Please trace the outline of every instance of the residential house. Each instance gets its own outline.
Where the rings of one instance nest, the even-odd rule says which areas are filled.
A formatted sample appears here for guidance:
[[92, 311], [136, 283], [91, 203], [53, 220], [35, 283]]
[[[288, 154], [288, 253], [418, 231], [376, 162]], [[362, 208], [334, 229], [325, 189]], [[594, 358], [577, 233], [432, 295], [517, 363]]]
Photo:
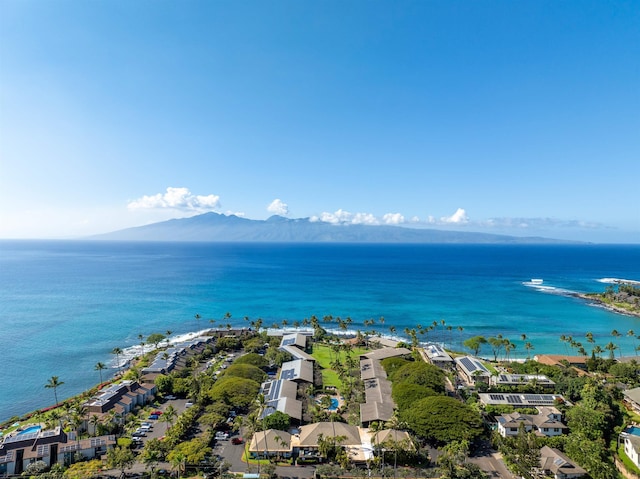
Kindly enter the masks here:
[[260, 420], [272, 414], [277, 410], [290, 416], [294, 422], [298, 422], [302, 420], [302, 402], [296, 399], [298, 384], [293, 381], [282, 379], [270, 381], [262, 383], [260, 393], [265, 397], [265, 407], [261, 413]]
[[640, 468], [640, 436], [633, 434], [629, 432], [622, 432], [619, 437], [623, 444], [625, 453], [629, 458], [636, 466]]
[[455, 367], [455, 363], [452, 357], [445, 351], [443, 347], [437, 344], [433, 343], [428, 343], [423, 349], [426, 356], [429, 362], [434, 365], [443, 369], [452, 369]]
[[59, 426], [51, 430], [41, 430], [31, 433], [15, 433], [4, 438], [0, 445], [0, 475], [19, 475], [27, 468], [29, 464], [38, 461], [43, 461], [49, 468], [57, 463], [68, 465], [75, 462], [78, 454], [86, 459], [94, 459], [102, 457], [108, 449], [116, 444], [115, 436], [110, 435], [77, 440], [74, 433], [66, 434]]
[[568, 428], [561, 422], [562, 416], [559, 410], [554, 407], [538, 407], [539, 413], [535, 415], [527, 414], [521, 414], [517, 412], [497, 416], [497, 429], [501, 436], [505, 437], [517, 435], [521, 426], [523, 426], [526, 432], [533, 432], [537, 435], [550, 437], [562, 435]]
[[462, 357], [458, 357], [454, 359], [457, 369], [465, 382], [471, 385], [475, 385], [479, 383], [483, 383], [488, 385], [491, 375], [490, 371], [488, 370], [480, 360], [472, 356], [464, 356]]
[[292, 449], [291, 434], [287, 432], [271, 429], [256, 432], [253, 437], [249, 445], [249, 452], [253, 458], [265, 458], [269, 457], [290, 458], [292, 455]]
[[587, 474], [586, 470], [585, 470], [571, 461], [567, 456], [557, 449], [544, 446], [540, 451], [540, 471], [542, 475], [556, 479], [574, 479], [579, 478]]

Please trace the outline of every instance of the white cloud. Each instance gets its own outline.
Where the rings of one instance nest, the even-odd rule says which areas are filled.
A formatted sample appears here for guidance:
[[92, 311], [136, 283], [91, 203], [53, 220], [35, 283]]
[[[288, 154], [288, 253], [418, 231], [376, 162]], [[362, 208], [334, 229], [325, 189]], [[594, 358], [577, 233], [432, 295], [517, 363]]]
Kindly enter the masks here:
[[405, 219], [403, 215], [399, 213], [388, 213], [384, 215], [383, 216], [383, 222], [386, 224], [392, 225], [396, 225], [401, 224], [405, 222]]
[[237, 212], [229, 210], [227, 210], [224, 215], [231, 216], [231, 215], [243, 218], [247, 215], [243, 212]]
[[448, 217], [443, 217], [440, 219], [442, 223], [453, 224], [465, 224], [469, 222], [469, 219], [467, 215], [465, 210], [459, 207], [456, 212], [452, 215]]
[[142, 209], [172, 209], [186, 211], [193, 211], [198, 212], [216, 210], [220, 205], [220, 197], [212, 194], [207, 196], [197, 195], [193, 195], [188, 188], [180, 187], [168, 187], [165, 193], [159, 193], [155, 195], [146, 196], [129, 202], [128, 208], [133, 210]]
[[281, 200], [277, 198], [278, 199], [274, 199], [268, 206], [266, 210], [276, 215], [285, 216], [289, 214], [289, 210], [288, 205]]
[[379, 225], [380, 221], [371, 213], [356, 213], [354, 214], [344, 210], [340, 209], [333, 213], [327, 212], [322, 213], [318, 216], [312, 216], [309, 220], [313, 222], [318, 221], [334, 224], [356, 224], [375, 225]]
[[342, 209], [340, 209], [332, 213], [330, 212], [324, 212], [319, 215], [310, 217], [310, 221], [315, 222], [324, 222], [332, 224], [352, 224], [375, 225], [387, 224], [396, 225], [405, 223], [405, 219], [403, 215], [399, 213], [388, 213], [379, 218], [370, 213], [365, 213], [361, 212], [357, 213], [352, 213]]

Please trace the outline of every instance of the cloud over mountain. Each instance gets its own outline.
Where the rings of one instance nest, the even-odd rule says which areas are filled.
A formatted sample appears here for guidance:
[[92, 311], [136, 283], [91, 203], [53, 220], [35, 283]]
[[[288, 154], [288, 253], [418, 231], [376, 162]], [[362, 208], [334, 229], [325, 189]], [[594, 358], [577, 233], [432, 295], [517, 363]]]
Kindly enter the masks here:
[[212, 194], [206, 196], [198, 195], [193, 195], [188, 188], [182, 187], [168, 187], [165, 193], [159, 193], [151, 196], [146, 195], [138, 199], [128, 202], [128, 208], [133, 210], [140, 209], [172, 209], [184, 211], [203, 212], [215, 210], [220, 207], [220, 197]]

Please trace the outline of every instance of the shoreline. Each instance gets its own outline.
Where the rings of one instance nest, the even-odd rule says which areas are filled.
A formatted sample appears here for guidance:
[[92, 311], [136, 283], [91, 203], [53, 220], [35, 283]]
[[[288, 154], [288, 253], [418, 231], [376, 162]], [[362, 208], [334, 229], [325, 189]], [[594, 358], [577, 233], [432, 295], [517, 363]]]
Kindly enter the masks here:
[[619, 307], [605, 302], [593, 294], [600, 294], [598, 293], [577, 293], [573, 292], [568, 295], [587, 301], [591, 303], [611, 312], [624, 315], [633, 317], [640, 318], [640, 311], [630, 311], [624, 308]]
[[[140, 346], [131, 346], [123, 349], [123, 355], [118, 366], [115, 359], [112, 361], [114, 372], [113, 376], [89, 387], [77, 394], [61, 400], [58, 406], [53, 404], [4, 419], [0, 418], [0, 424], [2, 429], [10, 428], [12, 422], [26, 422], [36, 414], [60, 407], [65, 403], [86, 395], [93, 391], [97, 392], [112, 383], [121, 379], [142, 358], [138, 355]], [[221, 330], [223, 328], [208, 328], [200, 330], [182, 333], [170, 338], [166, 338], [160, 345], [157, 351], [164, 347], [200, 336], [204, 336], [211, 331]], [[291, 327], [282, 329], [262, 328], [267, 335], [297, 333], [313, 333], [313, 329], [309, 327]], [[450, 354], [458, 355], [465, 354], [472, 354], [457, 349], [454, 344], [447, 344], [437, 341], [419, 341], [417, 347], [423, 349], [429, 344], [436, 344], [442, 347]], [[401, 335], [376, 331], [376, 334], [368, 334], [372, 342], [377, 338], [410, 344], [411, 340]], [[355, 337], [361, 331], [349, 329], [343, 330], [327, 328], [326, 331], [344, 340]], [[522, 363], [528, 359], [514, 357], [507, 360], [496, 361], [499, 363], [506, 362]], [[592, 301], [595, 299], [583, 293], [572, 293], [571, 295], [583, 299]], [[476, 356], [481, 359], [492, 363], [496, 362], [489, 355], [480, 353]], [[531, 359], [532, 361], [535, 356], [558, 353], [537, 351]], [[613, 312], [640, 317], [640, 315], [632, 315], [625, 311], [618, 311], [612, 310]], [[566, 354], [560, 354], [564, 356], [571, 356]]]

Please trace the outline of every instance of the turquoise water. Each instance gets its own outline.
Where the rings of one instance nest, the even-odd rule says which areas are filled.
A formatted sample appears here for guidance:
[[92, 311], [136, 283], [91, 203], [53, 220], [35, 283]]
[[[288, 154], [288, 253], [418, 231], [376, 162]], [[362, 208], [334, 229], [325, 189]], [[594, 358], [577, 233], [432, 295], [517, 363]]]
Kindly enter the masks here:
[[[53, 390], [43, 388], [53, 374], [65, 383], [56, 390], [60, 399], [79, 393], [100, 380], [99, 372], [93, 368], [98, 361], [111, 364], [115, 357], [109, 352], [115, 347], [140, 351], [138, 336], [171, 330], [172, 336], [209, 327], [211, 323], [247, 326], [243, 318], [262, 318], [266, 327], [286, 319], [290, 325], [313, 315], [352, 318], [352, 329], [365, 329], [364, 320], [384, 317], [384, 324], [376, 323], [375, 328], [386, 333], [394, 326], [401, 337], [406, 329], [437, 322], [439, 326], [420, 340], [435, 340], [461, 350], [464, 339], [477, 334], [489, 335], [501, 334], [517, 344], [511, 357], [526, 357], [521, 333], [535, 346], [533, 352], [571, 352], [559, 338], [563, 333], [581, 341], [589, 330], [601, 346], [613, 340], [624, 354], [631, 354], [637, 341], [625, 333], [633, 329], [640, 335], [640, 319], [611, 313], [566, 295], [562, 291], [602, 291], [606, 285], [597, 280], [609, 277], [640, 279], [640, 246], [378, 245], [317, 245], [144, 243], [61, 241], [0, 241], [0, 348], [4, 367], [0, 391], [0, 420], [54, 404]], [[543, 278], [548, 291], [525, 284], [532, 278]], [[615, 328], [624, 335], [614, 339], [609, 333]], [[232, 314], [231, 320], [222, 319], [227, 311]]]
[[335, 398], [331, 398], [331, 401], [330, 406], [328, 409], [332, 411], [334, 411], [338, 409], [339, 403], [337, 399]]
[[18, 435], [22, 435], [29, 434], [33, 433], [38, 432], [41, 430], [41, 426], [31, 426], [19, 432]]

